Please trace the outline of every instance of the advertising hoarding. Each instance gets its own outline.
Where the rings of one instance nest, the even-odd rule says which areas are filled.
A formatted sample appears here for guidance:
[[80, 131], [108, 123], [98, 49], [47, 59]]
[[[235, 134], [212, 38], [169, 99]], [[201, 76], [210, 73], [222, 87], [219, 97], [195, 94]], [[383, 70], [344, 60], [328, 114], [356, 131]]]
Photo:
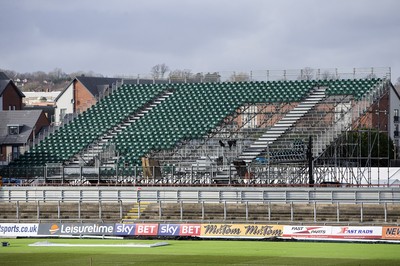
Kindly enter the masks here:
[[96, 223], [43, 223], [39, 224], [38, 235], [52, 235], [56, 236], [63, 235], [114, 235], [114, 224]]
[[37, 223], [0, 223], [0, 237], [24, 237], [37, 236], [39, 224]]
[[289, 238], [329, 238], [331, 235], [331, 227], [329, 226], [284, 226], [283, 233], [282, 237]]
[[382, 228], [382, 239], [393, 240], [400, 240], [400, 227], [394, 226], [385, 226], [383, 227]]
[[238, 238], [263, 238], [280, 237], [283, 232], [283, 225], [251, 224], [201, 224], [201, 230], [200, 237], [205, 237]]
[[332, 238], [341, 239], [381, 239], [382, 237], [382, 227], [380, 226], [332, 226]]

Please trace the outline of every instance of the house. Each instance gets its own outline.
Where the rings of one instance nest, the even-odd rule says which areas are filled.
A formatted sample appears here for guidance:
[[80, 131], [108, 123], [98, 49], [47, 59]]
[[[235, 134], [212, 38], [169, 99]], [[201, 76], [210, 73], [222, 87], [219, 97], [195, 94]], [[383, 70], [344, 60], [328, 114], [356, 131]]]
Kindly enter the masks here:
[[109, 93], [113, 85], [117, 83], [117, 81], [121, 81], [121, 79], [115, 78], [92, 77], [81, 76], [74, 78], [71, 82], [55, 99], [56, 108], [55, 109], [55, 116], [54, 121], [58, 125], [64, 118], [67, 114], [79, 113], [83, 112], [93, 105], [101, 98]]
[[111, 93], [114, 85], [118, 83], [133, 84], [148, 84], [159, 83], [163, 84], [169, 82], [166, 80], [157, 80], [144, 78], [130, 79], [95, 77], [77, 76], [71, 82], [55, 99], [55, 116], [53, 120], [56, 124], [58, 124], [63, 121], [66, 115], [83, 112], [99, 101], [98, 100]]
[[60, 91], [52, 91], [48, 92], [24, 92], [25, 96], [23, 100], [24, 106], [24, 110], [43, 110], [46, 116], [50, 123], [54, 122], [55, 107], [55, 98], [62, 92]]
[[21, 91], [15, 84], [4, 72], [0, 72], [0, 110], [2, 111], [13, 110], [21, 110], [23, 107], [22, 98], [26, 96], [21, 92]]
[[43, 111], [41, 110], [18, 110], [14, 111], [0, 111], [0, 165], [5, 165], [25, 152], [26, 147], [29, 142], [34, 140], [38, 133], [50, 124]]

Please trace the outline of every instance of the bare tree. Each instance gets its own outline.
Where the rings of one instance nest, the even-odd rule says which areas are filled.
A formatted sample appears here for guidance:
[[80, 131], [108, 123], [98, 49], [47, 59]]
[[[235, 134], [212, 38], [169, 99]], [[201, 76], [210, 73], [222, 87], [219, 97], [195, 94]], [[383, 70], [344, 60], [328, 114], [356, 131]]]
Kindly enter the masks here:
[[77, 72], [73, 72], [68, 75], [69, 77], [73, 79], [73, 78], [81, 76], [94, 77], [103, 77], [103, 75], [99, 73], [95, 73], [94, 71], [75, 71]]
[[301, 73], [299, 77], [297, 78], [300, 80], [312, 80], [314, 77], [314, 70], [312, 68], [308, 67], [307, 67], [303, 69], [301, 69]]
[[169, 67], [164, 63], [160, 64], [158, 64], [152, 67], [151, 72], [153, 78], [164, 78], [165, 73], [169, 71]]
[[321, 75], [321, 80], [332, 80], [336, 79], [335, 74], [332, 73], [326, 70], [327, 71], [324, 71]]
[[42, 71], [35, 71], [37, 72], [33, 72], [32, 74], [35, 80], [40, 82], [44, 82], [47, 78], [48, 77], [46, 73]]

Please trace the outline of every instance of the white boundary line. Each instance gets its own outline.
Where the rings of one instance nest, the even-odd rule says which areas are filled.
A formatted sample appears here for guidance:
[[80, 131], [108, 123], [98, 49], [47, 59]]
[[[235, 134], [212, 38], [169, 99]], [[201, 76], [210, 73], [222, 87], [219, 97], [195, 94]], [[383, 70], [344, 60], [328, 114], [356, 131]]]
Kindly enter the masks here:
[[147, 247], [147, 248], [163, 246], [170, 245], [166, 242], [160, 242], [152, 244], [137, 244], [133, 243], [123, 244], [78, 244], [58, 243], [53, 243], [46, 241], [42, 242], [36, 242], [32, 244], [29, 244], [29, 246], [38, 247], [122, 247], [126, 248], [127, 247], [132, 248], [136, 248], [141, 247], [139, 248]]

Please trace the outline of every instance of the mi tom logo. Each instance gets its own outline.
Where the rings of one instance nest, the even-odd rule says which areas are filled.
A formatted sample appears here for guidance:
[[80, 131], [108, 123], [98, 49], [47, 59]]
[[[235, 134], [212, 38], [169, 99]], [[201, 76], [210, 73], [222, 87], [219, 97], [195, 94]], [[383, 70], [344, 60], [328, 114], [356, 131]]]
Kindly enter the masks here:
[[53, 224], [53, 226], [52, 224], [49, 230], [50, 234], [54, 234], [58, 232], [60, 228], [59, 227], [57, 224]]

